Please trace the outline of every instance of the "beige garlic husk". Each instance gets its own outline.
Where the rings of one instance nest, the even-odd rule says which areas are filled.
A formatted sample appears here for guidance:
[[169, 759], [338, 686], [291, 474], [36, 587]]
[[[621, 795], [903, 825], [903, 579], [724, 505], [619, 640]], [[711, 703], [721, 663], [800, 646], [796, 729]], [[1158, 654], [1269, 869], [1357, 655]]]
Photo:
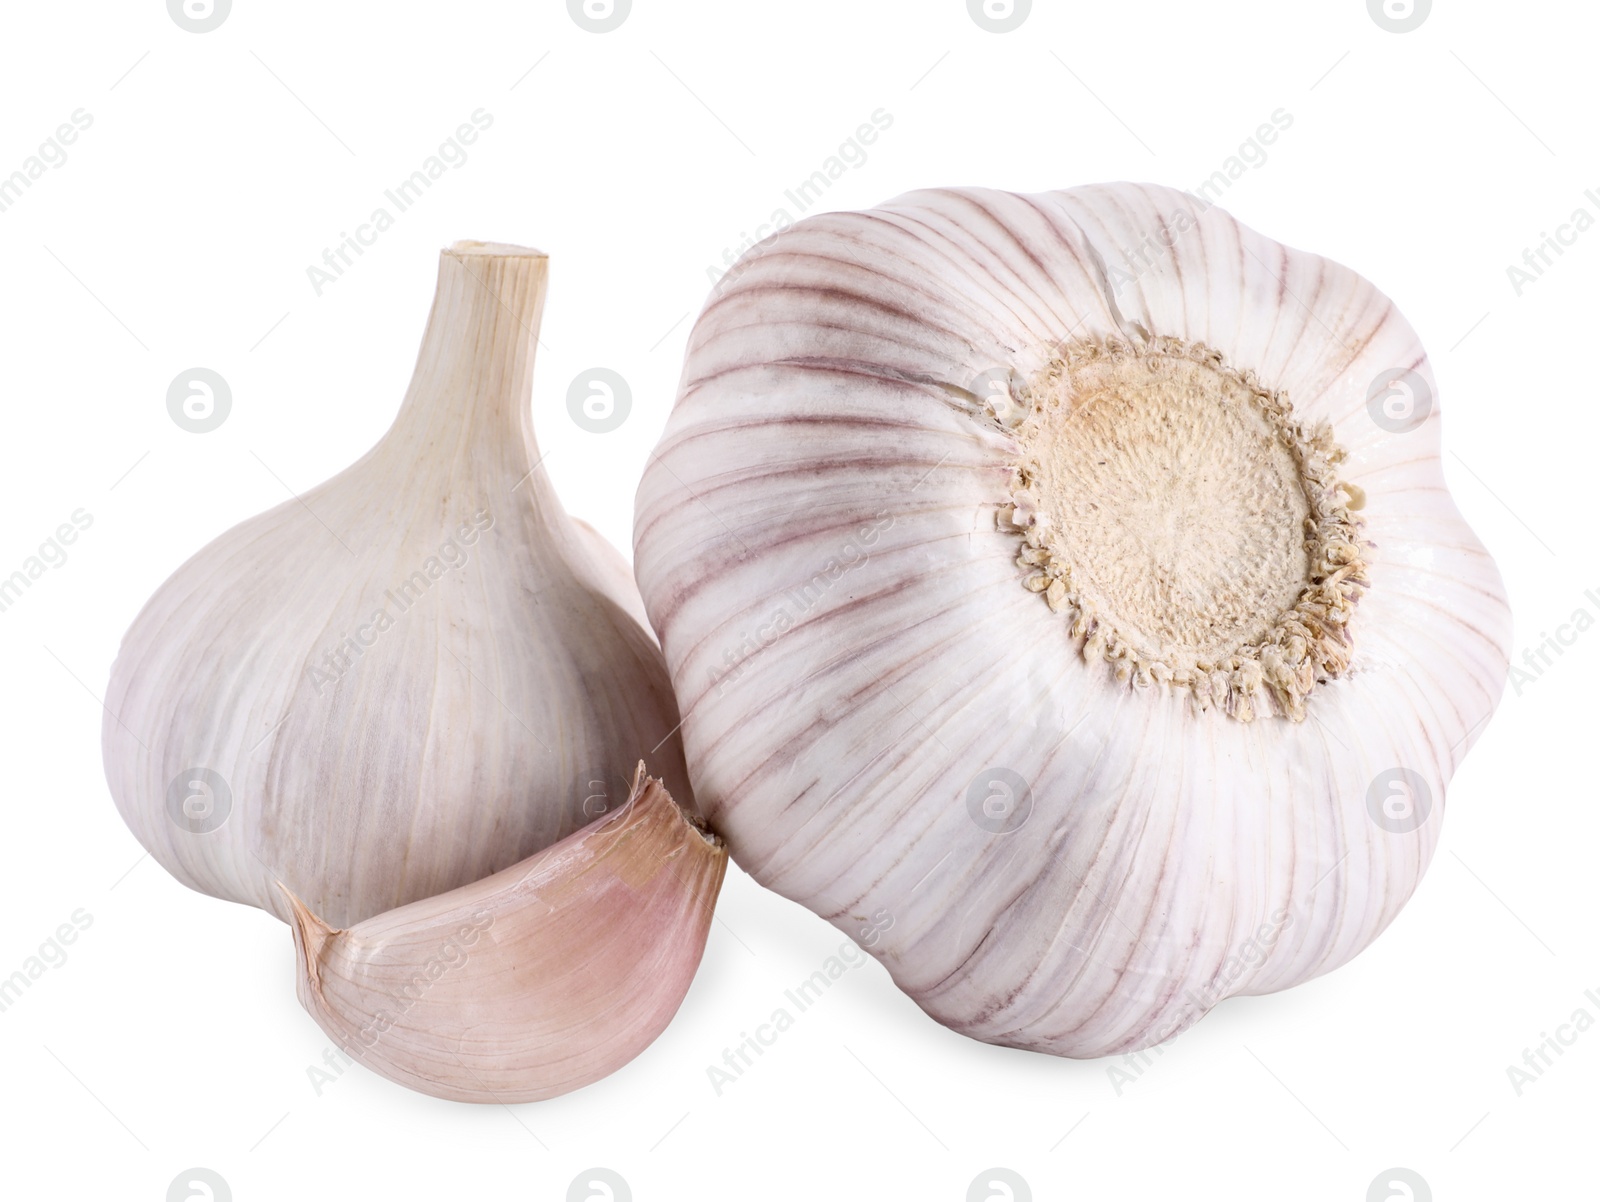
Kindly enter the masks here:
[[687, 818], [659, 782], [646, 777], [641, 763], [624, 806], [526, 861], [450, 893], [412, 903], [342, 930], [333, 930], [293, 898], [300, 1000], [341, 1050], [370, 1069], [409, 1087], [455, 1101], [512, 1103], [547, 1099], [599, 1079], [632, 1060], [664, 1029], [687, 991], [707, 936], [727, 857], [721, 841]]
[[[226, 532], [177, 570], [132, 623], [112, 670], [103, 733], [106, 774], [119, 811], [150, 854], [183, 883], [209, 894], [353, 932], [415, 902], [450, 908], [454, 892], [526, 860], [617, 809], [630, 792], [629, 767], [644, 758], [678, 803], [692, 807], [669, 681], [625, 560], [592, 529], [566, 515], [544, 470], [531, 425], [532, 365], [547, 284], [547, 257], [526, 248], [466, 241], [441, 253], [436, 296], [412, 380], [394, 425], [368, 454], [329, 481]], [[484, 939], [520, 947], [546, 919], [510, 910]], [[681, 971], [660, 977], [669, 990], [687, 983], [702, 946], [693, 938], [665, 950]], [[462, 976], [491, 1003], [508, 981], [478, 977], [479, 954]], [[709, 907], [717, 882], [702, 876], [698, 900]]]
[[1452, 504], [1441, 469], [1438, 388], [1417, 335], [1386, 297], [1351, 269], [1259, 236], [1201, 198], [1156, 186], [1113, 184], [1024, 196], [978, 188], [914, 192], [872, 211], [809, 217], [750, 251], [719, 284], [692, 332], [676, 406], [638, 492], [634, 566], [676, 686], [696, 799], [743, 869], [867, 943], [908, 995], [939, 1021], [978, 1039], [1083, 1058], [1133, 1050], [1170, 1040], [1226, 997], [1283, 990], [1349, 960], [1388, 926], [1417, 885], [1438, 841], [1448, 780], [1496, 707], [1507, 671], [1510, 616], [1497, 568]]

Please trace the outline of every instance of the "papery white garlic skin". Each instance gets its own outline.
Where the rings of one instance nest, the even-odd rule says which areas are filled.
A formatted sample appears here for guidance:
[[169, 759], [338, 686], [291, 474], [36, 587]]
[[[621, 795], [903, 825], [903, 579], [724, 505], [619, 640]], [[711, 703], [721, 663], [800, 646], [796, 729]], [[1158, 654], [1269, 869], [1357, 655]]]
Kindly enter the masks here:
[[534, 350], [546, 292], [547, 258], [537, 250], [462, 242], [440, 255], [438, 289], [409, 391], [393, 427], [365, 457], [325, 483], [226, 532], [177, 570], [132, 623], [111, 674], [103, 736], [108, 783], [125, 820], [151, 854], [186, 885], [290, 917], [280, 882], [336, 928], [473, 882], [551, 845], [620, 803], [629, 783], [617, 770], [644, 755], [679, 800], [691, 806], [670, 685], [625, 561], [590, 528], [569, 518], [557, 500], [532, 434], [530, 403]]
[[[1437, 843], [1447, 782], [1497, 704], [1508, 668], [1509, 610], [1496, 567], [1450, 501], [1441, 466], [1438, 388], [1416, 334], [1385, 296], [1349, 268], [1272, 242], [1188, 193], [1125, 183], [1023, 196], [977, 188], [914, 192], [869, 212], [809, 217], [749, 252], [708, 301], [691, 336], [677, 404], [638, 492], [635, 570], [675, 682], [698, 803], [748, 873], [857, 936], [861, 913], [893, 916], [873, 946], [898, 984], [938, 1021], [982, 1040], [1086, 1058], [1147, 1047], [1173, 1037], [1227, 996], [1277, 991], [1338, 966], [1376, 938], [1415, 889]], [[1022, 427], [1063, 367], [1100, 347], [1152, 364], [1163, 354], [1197, 356], [1289, 406], [1290, 468], [1326, 515], [1328, 538], [1303, 557], [1307, 589], [1344, 572], [1340, 594], [1308, 598], [1309, 637], [1270, 614], [1255, 650], [1175, 665], [1158, 637], [1094, 606], [1092, 571], [1072, 588], [1048, 571], [1044, 537], [1093, 503], [1130, 528], [1180, 551], [1192, 535], [1225, 550], [1235, 533], [1214, 515], [1282, 510], [1224, 490], [1267, 488], [1259, 455], [1237, 479], [1212, 479], [1204, 460], [1103, 497], [1032, 490]], [[1380, 420], [1372, 389], [1403, 376], [1419, 388], [1414, 421]], [[1151, 461], [1180, 463], [1193, 430], [1154, 420]], [[1222, 553], [1180, 578], [1204, 589], [1249, 578]], [[1149, 584], [1168, 587], [1161, 554], [1150, 553]], [[1129, 518], [1148, 499], [1170, 508]]]
[[678, 1009], [701, 959], [727, 860], [721, 841], [687, 819], [658, 780], [644, 778], [642, 766], [622, 807], [526, 861], [470, 885], [387, 912], [346, 930], [333, 930], [292, 897], [300, 1001], [341, 1050], [373, 1071], [416, 1090], [457, 1101], [513, 1103], [541, 1100], [569, 1092], [618, 1070], [654, 1041]]

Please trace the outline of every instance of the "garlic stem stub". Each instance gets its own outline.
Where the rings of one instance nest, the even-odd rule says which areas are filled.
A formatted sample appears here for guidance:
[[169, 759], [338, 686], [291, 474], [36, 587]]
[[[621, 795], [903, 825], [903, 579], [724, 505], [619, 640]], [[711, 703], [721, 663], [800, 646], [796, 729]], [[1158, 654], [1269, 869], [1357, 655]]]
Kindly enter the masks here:
[[660, 1034], [680, 1005], [701, 959], [727, 860], [721, 841], [683, 814], [659, 781], [645, 777], [642, 763], [623, 807], [518, 865], [456, 890], [391, 911], [344, 930], [334, 930], [293, 898], [300, 1001], [342, 1051], [383, 1076], [421, 1092], [458, 1101], [511, 1103], [544, 1100], [598, 1080], [632, 1060]]
[[546, 292], [548, 259], [538, 250], [465, 241], [441, 253], [436, 296], [410, 387], [392, 428], [366, 456], [327, 482], [226, 532], [187, 562], [155, 593], [128, 631], [111, 675], [103, 740], [110, 789], [131, 830], [166, 870], [195, 889], [291, 917], [280, 883], [337, 928], [467, 885], [556, 843], [620, 802], [629, 784], [617, 771], [645, 754], [675, 797], [692, 807], [670, 684], [625, 560], [589, 527], [567, 516], [541, 463], [530, 416], [533, 359]]
[[749, 251], [708, 299], [691, 336], [677, 402], [636, 498], [635, 571], [675, 683], [697, 803], [753, 877], [856, 935], [861, 914], [894, 916], [873, 947], [900, 986], [940, 1023], [987, 1041], [1084, 1058], [1136, 1050], [1169, 1040], [1229, 995], [1275, 992], [1336, 967], [1375, 939], [1414, 891], [1438, 841], [1446, 784], [1497, 704], [1508, 665], [1510, 614], [1497, 568], [1450, 501], [1441, 467], [1438, 389], [1417, 334], [1373, 284], [1333, 261], [1274, 243], [1189, 193], [1114, 183], [1025, 196], [978, 188], [916, 191], [871, 211], [811, 216]]

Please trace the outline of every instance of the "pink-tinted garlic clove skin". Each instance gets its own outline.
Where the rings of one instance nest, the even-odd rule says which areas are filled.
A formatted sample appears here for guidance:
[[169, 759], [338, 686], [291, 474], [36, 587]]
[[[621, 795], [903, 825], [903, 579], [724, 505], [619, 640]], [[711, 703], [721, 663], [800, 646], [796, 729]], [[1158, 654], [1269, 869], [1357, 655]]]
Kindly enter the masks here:
[[509, 1104], [550, 1099], [599, 1080], [636, 1058], [665, 1029], [687, 992], [701, 958], [728, 857], [722, 843], [686, 817], [660, 782], [643, 776], [642, 764], [626, 805], [523, 862], [462, 888], [395, 909], [340, 931], [330, 928], [291, 895], [300, 1002], [344, 1053], [392, 1081], [427, 1094], [456, 1101]]

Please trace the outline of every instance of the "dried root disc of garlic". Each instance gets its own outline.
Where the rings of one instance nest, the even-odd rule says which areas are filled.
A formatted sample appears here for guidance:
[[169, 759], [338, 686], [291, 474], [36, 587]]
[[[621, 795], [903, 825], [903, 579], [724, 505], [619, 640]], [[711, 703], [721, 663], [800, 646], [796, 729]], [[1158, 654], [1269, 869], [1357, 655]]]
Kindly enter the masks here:
[[1337, 676], [1349, 665], [1352, 646], [1349, 623], [1366, 580], [1360, 524], [1341, 494], [1337, 466], [1345, 457], [1326, 422], [1310, 430], [1298, 420], [1288, 395], [1266, 391], [1252, 373], [1231, 368], [1216, 349], [1167, 337], [1066, 341], [1031, 385], [1021, 419], [1009, 424], [1021, 448], [1017, 494], [1038, 498], [1033, 520], [1017, 528], [1030, 589], [1043, 581], [1051, 609], [1062, 612], [1122, 678], [1143, 686], [1156, 679], [1188, 690], [1199, 709], [1214, 703], [1235, 718], [1250, 722], [1259, 707], [1303, 721], [1305, 698], [1317, 681]]

